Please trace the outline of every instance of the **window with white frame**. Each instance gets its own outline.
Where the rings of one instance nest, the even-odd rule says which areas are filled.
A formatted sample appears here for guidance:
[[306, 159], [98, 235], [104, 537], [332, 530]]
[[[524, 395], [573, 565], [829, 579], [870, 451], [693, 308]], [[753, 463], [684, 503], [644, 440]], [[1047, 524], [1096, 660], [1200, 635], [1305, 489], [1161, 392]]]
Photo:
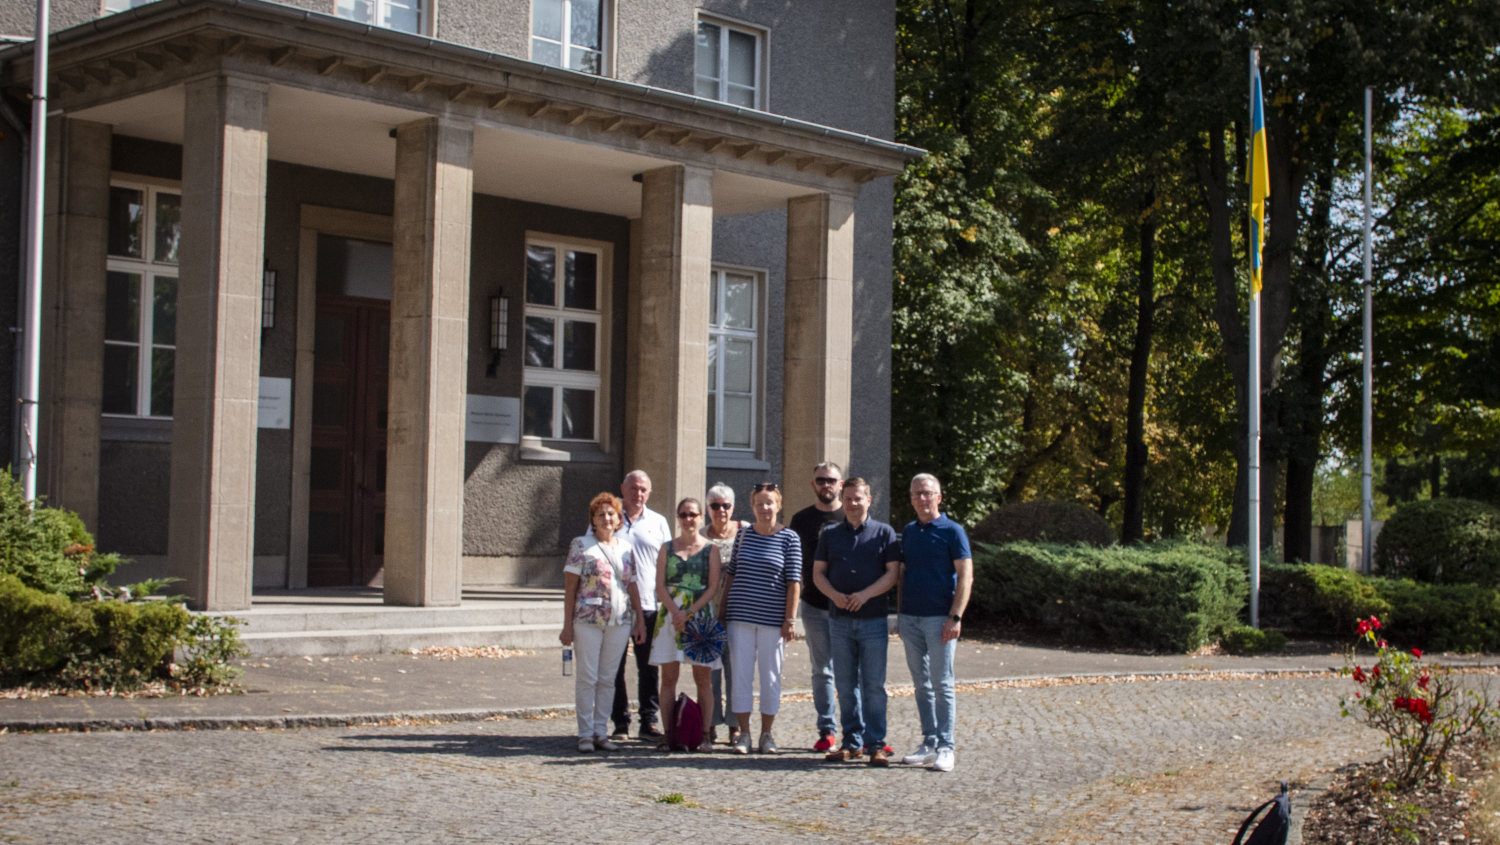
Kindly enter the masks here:
[[605, 74], [606, 0], [532, 0], [532, 19], [531, 58], [536, 62], [597, 75]]
[[102, 412], [111, 415], [170, 418], [172, 414], [179, 243], [180, 239], [180, 192], [153, 186], [115, 183], [110, 187], [108, 224]]
[[422, 0], [335, 0], [335, 13], [338, 17], [385, 28], [422, 35], [424, 26], [424, 10]]
[[698, 96], [755, 109], [762, 108], [761, 84], [764, 37], [762, 32], [717, 20], [701, 19], [697, 23], [695, 71], [695, 92]]
[[129, 9], [145, 5], [154, 0], [104, 0], [103, 9], [105, 14], [116, 13], [129, 10]]
[[601, 269], [603, 253], [599, 249], [557, 241], [532, 239], [527, 242], [525, 282], [523, 434], [528, 437], [558, 440], [598, 441], [598, 427], [603, 297]]
[[714, 269], [711, 277], [708, 358], [708, 386], [707, 443], [709, 448], [743, 450], [755, 450], [759, 326], [758, 280], [756, 276], [742, 271]]

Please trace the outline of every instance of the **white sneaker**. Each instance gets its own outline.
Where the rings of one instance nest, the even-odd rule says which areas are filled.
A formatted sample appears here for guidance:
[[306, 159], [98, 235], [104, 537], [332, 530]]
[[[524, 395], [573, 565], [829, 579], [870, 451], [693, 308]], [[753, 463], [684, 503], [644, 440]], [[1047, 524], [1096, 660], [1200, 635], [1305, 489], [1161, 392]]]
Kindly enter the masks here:
[[595, 750], [595, 745], [592, 739], [588, 738], [580, 738], [578, 742], [578, 749], [579, 753], [593, 753]]
[[762, 733], [759, 740], [758, 750], [762, 754], [778, 754], [779, 750], [771, 733]]
[[616, 742], [604, 737], [596, 737], [594, 741], [595, 746], [600, 750], [608, 752], [613, 752], [617, 751], [621, 748]]
[[743, 755], [750, 753], [751, 747], [751, 742], [750, 733], [747, 729], [740, 732], [740, 733], [733, 747], [734, 753]]
[[943, 748], [936, 751], [934, 760], [930, 767], [937, 771], [948, 772], [953, 770], [955, 763], [955, 757], [953, 748]]
[[902, 758], [901, 763], [908, 765], [917, 765], [928, 766], [932, 765], [937, 758], [937, 750], [925, 743], [925, 742], [920, 745], [911, 753]]

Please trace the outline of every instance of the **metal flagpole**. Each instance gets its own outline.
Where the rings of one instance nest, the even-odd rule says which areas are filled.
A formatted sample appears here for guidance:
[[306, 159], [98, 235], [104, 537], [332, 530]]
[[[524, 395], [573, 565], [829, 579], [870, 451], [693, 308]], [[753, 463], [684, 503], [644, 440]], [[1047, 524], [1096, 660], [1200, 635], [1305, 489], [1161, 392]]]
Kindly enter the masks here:
[[[1254, 259], [1252, 255], [1252, 277], [1249, 310], [1249, 330], [1250, 364], [1248, 394], [1249, 405], [1248, 476], [1248, 549], [1250, 588], [1250, 626], [1258, 629], [1258, 606], [1260, 579], [1260, 410], [1260, 349], [1261, 345], [1260, 306], [1260, 294], [1253, 281]], [[1258, 48], [1250, 48], [1250, 94], [1249, 125], [1251, 129], [1250, 159], [1252, 163], [1248, 169], [1253, 177], [1255, 114], [1257, 92], [1256, 80], [1258, 69]], [[1252, 217], [1251, 232], [1255, 231], [1252, 202], [1250, 213]]]
[[1373, 441], [1373, 296], [1372, 273], [1372, 133], [1373, 87], [1365, 87], [1365, 158], [1363, 226], [1363, 286], [1364, 304], [1363, 327], [1362, 464], [1361, 518], [1362, 516], [1361, 571], [1369, 575], [1373, 568], [1373, 478], [1372, 463]]
[[41, 361], [40, 327], [42, 321], [41, 292], [44, 220], [46, 130], [48, 113], [47, 102], [50, 19], [49, 0], [37, 0], [36, 25], [33, 42], [34, 58], [34, 76], [32, 110], [30, 193], [29, 250], [26, 283], [26, 309], [23, 333], [25, 366], [20, 400], [22, 404], [23, 448], [22, 484], [25, 497], [30, 501], [36, 498], [37, 453], [40, 369]]

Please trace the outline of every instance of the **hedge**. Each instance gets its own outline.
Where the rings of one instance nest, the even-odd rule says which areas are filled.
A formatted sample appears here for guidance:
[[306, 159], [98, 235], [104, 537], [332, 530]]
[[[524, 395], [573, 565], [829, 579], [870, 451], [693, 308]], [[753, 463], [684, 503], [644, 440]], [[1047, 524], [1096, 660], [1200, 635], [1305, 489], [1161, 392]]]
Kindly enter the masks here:
[[1500, 586], [1500, 509], [1478, 501], [1440, 498], [1404, 504], [1385, 524], [1377, 542], [1374, 555], [1375, 571], [1382, 576], [1442, 584], [1476, 584], [1489, 587]]
[[1236, 552], [1213, 546], [1182, 542], [1164, 542], [1142, 547], [1068, 545], [1022, 542], [998, 546], [977, 543], [972, 607], [979, 619], [1052, 631], [1072, 640], [1103, 641], [1116, 646], [1190, 652], [1237, 625], [1248, 591], [1244, 562]]
[[142, 678], [152, 675], [168, 659], [183, 637], [191, 617], [182, 606], [162, 602], [70, 601], [67, 597], [30, 588], [13, 576], [0, 574], [0, 674], [24, 675], [59, 672], [75, 660], [109, 663], [111, 674], [137, 673]]
[[1412, 580], [1367, 576], [1342, 568], [1310, 564], [1292, 565], [1267, 564], [1262, 566], [1260, 615], [1263, 626], [1338, 636], [1351, 636], [1359, 619], [1377, 615], [1384, 623], [1383, 635], [1400, 645], [1421, 647], [1436, 651], [1500, 651], [1500, 590], [1471, 584], [1423, 584]]

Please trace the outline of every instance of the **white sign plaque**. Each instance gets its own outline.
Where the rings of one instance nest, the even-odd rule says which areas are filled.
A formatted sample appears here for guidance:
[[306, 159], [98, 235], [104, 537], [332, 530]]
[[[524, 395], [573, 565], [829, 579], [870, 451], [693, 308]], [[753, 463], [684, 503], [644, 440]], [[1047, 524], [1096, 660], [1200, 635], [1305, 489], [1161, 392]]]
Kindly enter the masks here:
[[261, 377], [259, 381], [258, 413], [257, 422], [258, 428], [273, 429], [289, 429], [291, 425], [292, 383], [291, 378]]
[[520, 398], [516, 397], [502, 397], [475, 395], [467, 395], [465, 439], [470, 442], [518, 444], [520, 440], [521, 420]]

